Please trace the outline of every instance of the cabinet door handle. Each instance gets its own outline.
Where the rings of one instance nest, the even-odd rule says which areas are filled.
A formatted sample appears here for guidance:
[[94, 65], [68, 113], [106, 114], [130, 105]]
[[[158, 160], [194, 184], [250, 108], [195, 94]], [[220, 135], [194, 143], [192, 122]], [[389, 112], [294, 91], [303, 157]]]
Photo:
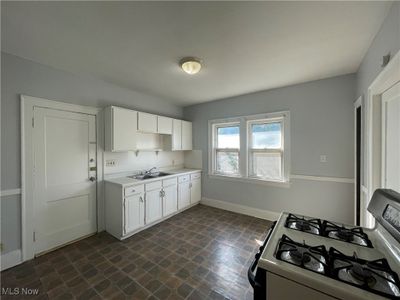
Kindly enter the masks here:
[[143, 199], [143, 197], [141, 195], [139, 199], [141, 201], [139, 202], [144, 202]]

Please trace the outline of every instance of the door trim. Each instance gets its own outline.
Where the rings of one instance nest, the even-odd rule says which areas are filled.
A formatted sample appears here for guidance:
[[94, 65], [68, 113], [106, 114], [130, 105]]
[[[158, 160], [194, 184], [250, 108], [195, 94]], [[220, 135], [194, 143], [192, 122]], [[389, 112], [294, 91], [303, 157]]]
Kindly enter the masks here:
[[97, 153], [97, 157], [98, 161], [97, 166], [97, 186], [96, 190], [97, 194], [97, 232], [105, 229], [104, 221], [103, 164], [104, 134], [104, 122], [102, 108], [97, 108], [72, 104], [23, 95], [20, 95], [21, 107], [21, 223], [22, 239], [21, 237], [22, 258], [22, 262], [34, 258], [33, 229], [33, 180], [34, 176], [33, 143], [32, 139], [33, 133], [33, 129], [34, 107], [39, 107], [93, 115], [96, 117]]
[[[382, 185], [381, 178], [381, 95], [387, 90], [395, 84], [400, 81], [400, 51], [398, 51], [383, 70], [379, 74], [368, 88], [365, 106], [365, 149], [366, 164], [363, 171], [367, 173], [367, 179], [364, 183], [368, 191], [367, 196], [368, 202], [376, 188], [378, 188]], [[365, 227], [374, 227], [374, 218], [367, 212], [367, 216], [366, 220], [361, 220], [361, 225]]]
[[[361, 108], [361, 131], [363, 130], [363, 122], [362, 118], [363, 114], [362, 97], [361, 95], [354, 103], [354, 224], [357, 224], [357, 180], [359, 179], [357, 176], [357, 112], [358, 108]], [[360, 176], [360, 204], [361, 202], [361, 195], [362, 175], [362, 171], [361, 169]], [[363, 152], [361, 149], [360, 156], [360, 163], [362, 166], [363, 160]], [[363, 133], [361, 132], [361, 145], [359, 146], [362, 146], [362, 139], [363, 141], [362, 135]]]

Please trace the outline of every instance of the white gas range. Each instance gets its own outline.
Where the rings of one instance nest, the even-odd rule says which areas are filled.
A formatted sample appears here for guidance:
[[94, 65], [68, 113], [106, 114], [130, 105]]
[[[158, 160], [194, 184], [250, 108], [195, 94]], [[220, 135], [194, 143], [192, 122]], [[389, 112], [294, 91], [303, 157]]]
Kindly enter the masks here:
[[280, 300], [295, 299], [400, 299], [400, 194], [390, 190], [377, 189], [372, 198], [368, 209], [376, 219], [376, 225], [374, 229], [369, 229], [340, 224], [318, 219], [286, 213], [282, 213], [279, 219], [269, 232], [265, 241], [248, 271], [249, 282], [254, 286], [254, 299]]

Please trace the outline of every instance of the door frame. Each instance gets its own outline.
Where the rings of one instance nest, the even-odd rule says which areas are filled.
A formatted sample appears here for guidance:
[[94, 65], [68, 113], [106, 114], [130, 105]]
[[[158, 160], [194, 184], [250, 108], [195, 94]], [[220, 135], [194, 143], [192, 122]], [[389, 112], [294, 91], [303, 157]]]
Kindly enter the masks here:
[[362, 188], [363, 184], [362, 179], [362, 169], [361, 167], [363, 163], [363, 146], [362, 148], [363, 142], [363, 113], [362, 96], [360, 96], [354, 103], [354, 224], [357, 224], [357, 182], [359, 178], [357, 176], [357, 112], [358, 108], [361, 108], [361, 136], [360, 167], [361, 170], [360, 175], [360, 206], [361, 204]]
[[34, 203], [33, 199], [34, 175], [33, 140], [33, 131], [34, 107], [38, 107], [92, 115], [96, 116], [96, 131], [97, 153], [97, 183], [96, 192], [97, 220], [97, 232], [104, 230], [104, 204], [103, 181], [103, 164], [104, 134], [104, 122], [102, 109], [98, 108], [73, 104], [24, 95], [20, 94], [21, 132], [21, 232], [22, 236], [21, 240], [22, 256], [22, 261], [30, 260], [35, 257], [34, 248], [34, 230], [33, 226], [34, 222], [33, 207]]
[[[375, 190], [376, 189], [382, 186], [382, 178], [381, 174], [382, 162], [382, 152], [381, 140], [382, 130], [381, 125], [382, 121], [381, 102], [382, 104], [381, 94], [400, 81], [400, 51], [398, 51], [383, 70], [379, 74], [368, 88], [365, 109], [366, 128], [365, 135], [366, 164], [364, 167], [367, 177], [366, 183], [367, 195], [367, 205]], [[365, 223], [360, 224], [367, 227], [374, 227], [374, 218], [367, 213], [367, 219]]]

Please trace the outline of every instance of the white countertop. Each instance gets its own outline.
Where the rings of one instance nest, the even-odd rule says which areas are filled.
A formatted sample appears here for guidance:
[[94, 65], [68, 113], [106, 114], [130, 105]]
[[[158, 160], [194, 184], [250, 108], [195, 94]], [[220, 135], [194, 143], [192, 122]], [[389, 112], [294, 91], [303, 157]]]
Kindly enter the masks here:
[[168, 173], [171, 175], [142, 180], [136, 179], [125, 176], [114, 178], [109, 178], [104, 181], [115, 184], [120, 185], [123, 187], [128, 186], [140, 184], [143, 184], [152, 182], [166, 179], [182, 175], [184, 175], [201, 172], [203, 170], [199, 169], [188, 169], [184, 168], [184, 169], [163, 170], [163, 172]]

